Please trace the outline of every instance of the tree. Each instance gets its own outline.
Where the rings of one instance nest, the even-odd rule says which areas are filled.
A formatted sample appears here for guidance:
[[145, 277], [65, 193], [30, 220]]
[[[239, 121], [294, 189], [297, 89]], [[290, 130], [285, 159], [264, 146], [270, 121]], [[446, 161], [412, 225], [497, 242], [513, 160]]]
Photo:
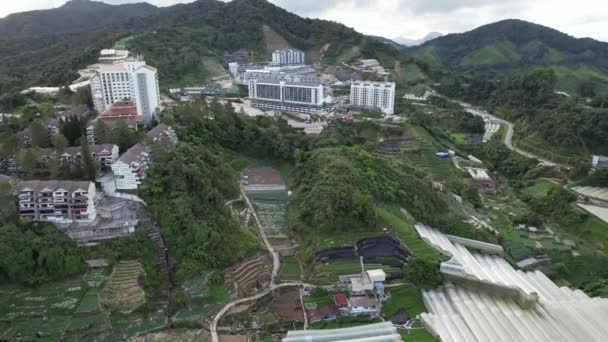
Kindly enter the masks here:
[[95, 124], [95, 131], [94, 129], [95, 141], [99, 144], [103, 144], [108, 142], [109, 140], [109, 131], [108, 127], [103, 120], [98, 120]]
[[82, 169], [83, 177], [91, 181], [95, 181], [97, 167], [88, 143], [87, 139], [83, 136], [80, 141], [81, 146], [82, 166], [81, 164]]
[[63, 123], [61, 128], [61, 132], [65, 137], [67, 139], [70, 146], [74, 146], [78, 141], [83, 134], [83, 124], [81, 119], [77, 116], [69, 116]]
[[129, 128], [126, 123], [121, 121], [116, 124], [111, 133], [111, 142], [119, 146], [121, 152], [123, 152], [137, 143], [139, 139], [139, 136], [137, 132]]
[[68, 141], [63, 134], [59, 133], [52, 137], [52, 144], [55, 149], [59, 154], [63, 152], [67, 146], [68, 145]]
[[414, 284], [421, 287], [425, 287], [434, 288], [442, 284], [443, 279], [439, 269], [439, 262], [425, 259], [421, 257], [414, 256], [410, 260], [405, 271], [406, 278]]
[[36, 146], [41, 148], [45, 148], [49, 147], [49, 132], [39, 120], [35, 120], [37, 121], [32, 122], [29, 127], [31, 136], [31, 140], [32, 146]]
[[36, 171], [37, 167], [37, 163], [41, 156], [41, 152], [39, 148], [31, 148], [21, 152], [20, 154], [19, 163], [24, 172], [31, 175]]

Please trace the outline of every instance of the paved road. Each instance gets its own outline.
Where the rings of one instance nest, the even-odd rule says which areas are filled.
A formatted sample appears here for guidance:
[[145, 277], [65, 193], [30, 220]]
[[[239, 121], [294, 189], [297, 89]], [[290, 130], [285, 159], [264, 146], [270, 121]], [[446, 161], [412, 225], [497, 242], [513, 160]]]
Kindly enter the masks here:
[[214, 318], [210, 327], [210, 331], [213, 342], [219, 342], [219, 337], [217, 331], [217, 326], [222, 317], [231, 309], [236, 305], [257, 300], [267, 295], [275, 289], [286, 287], [301, 286], [304, 284], [298, 283], [288, 283], [276, 285], [276, 277], [278, 274], [280, 266], [280, 262], [279, 255], [267, 238], [263, 227], [251, 202], [243, 188], [241, 186], [241, 194], [254, 218], [258, 232], [272, 257], [273, 261], [273, 268], [271, 276], [271, 281], [269, 289], [250, 297], [236, 300], [227, 304]]
[[486, 120], [488, 120], [507, 126], [507, 132], [505, 136], [504, 143], [507, 148], [519, 154], [532, 159], [537, 159], [542, 165], [549, 166], [562, 166], [559, 164], [551, 161], [544, 158], [538, 156], [534, 154], [513, 146], [514, 126], [512, 123], [505, 120], [497, 117], [485, 111], [475, 108], [468, 104], [460, 102], [460, 104], [464, 107], [466, 111], [476, 116], [480, 116]]

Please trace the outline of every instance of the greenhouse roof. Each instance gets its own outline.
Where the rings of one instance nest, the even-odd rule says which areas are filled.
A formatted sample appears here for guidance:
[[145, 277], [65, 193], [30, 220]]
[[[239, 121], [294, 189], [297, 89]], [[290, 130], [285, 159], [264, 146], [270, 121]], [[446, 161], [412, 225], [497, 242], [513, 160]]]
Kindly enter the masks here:
[[[429, 313], [420, 314], [422, 321], [442, 342], [459, 341], [495, 341], [499, 342], [516, 341], [603, 341], [608, 334], [608, 299], [588, 297], [584, 292], [563, 287], [559, 287], [541, 272], [524, 272], [516, 270], [497, 254], [486, 254], [470, 250], [473, 240], [466, 240], [468, 248], [455, 241], [460, 241], [422, 224], [416, 226], [421, 237], [434, 247], [453, 258], [441, 265], [441, 271], [456, 282], [447, 281], [443, 287], [433, 290], [423, 291], [423, 298]], [[528, 294], [533, 294], [538, 300], [529, 302], [523, 306], [516, 296], [508, 296], [510, 290], [522, 291]]]
[[336, 341], [353, 342], [393, 342], [402, 341], [401, 337], [391, 322], [386, 322], [382, 323], [372, 324], [340, 329], [309, 330], [289, 331], [287, 335], [282, 341], [285, 342], [332, 342]]

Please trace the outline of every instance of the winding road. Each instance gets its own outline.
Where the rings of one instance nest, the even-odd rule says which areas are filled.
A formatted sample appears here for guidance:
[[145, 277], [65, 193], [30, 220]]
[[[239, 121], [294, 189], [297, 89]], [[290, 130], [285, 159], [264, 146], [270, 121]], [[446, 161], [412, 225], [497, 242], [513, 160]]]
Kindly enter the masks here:
[[538, 156], [534, 154], [513, 146], [514, 126], [512, 123], [505, 120], [497, 117], [487, 112], [473, 107], [469, 104], [460, 102], [467, 112], [476, 116], [482, 117], [486, 121], [491, 121], [503, 125], [507, 126], [507, 132], [504, 139], [504, 145], [509, 149], [525, 157], [533, 159], [537, 159], [542, 165], [554, 167], [555, 166], [562, 166], [559, 164], [551, 161], [544, 158]]
[[273, 261], [273, 268], [271, 276], [271, 280], [269, 288], [264, 291], [253, 296], [236, 300], [229, 303], [218, 312], [214, 318], [210, 326], [210, 331], [213, 342], [219, 342], [219, 336], [217, 332], [217, 327], [222, 317], [232, 308], [237, 305], [254, 301], [264, 297], [277, 289], [292, 287], [317, 287], [313, 285], [300, 282], [295, 282], [276, 284], [276, 280], [280, 267], [280, 258], [278, 253], [268, 240], [262, 225], [249, 198], [243, 188], [241, 186], [241, 191], [242, 197], [245, 201], [254, 218], [258, 232], [272, 257]]

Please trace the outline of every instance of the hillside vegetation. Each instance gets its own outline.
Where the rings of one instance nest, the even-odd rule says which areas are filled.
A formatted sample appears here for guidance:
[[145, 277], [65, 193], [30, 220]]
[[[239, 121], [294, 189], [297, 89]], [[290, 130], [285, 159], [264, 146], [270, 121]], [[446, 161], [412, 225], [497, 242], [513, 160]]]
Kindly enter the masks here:
[[408, 49], [414, 56], [429, 63], [441, 66], [449, 66], [461, 71], [477, 71], [492, 75], [504, 75], [539, 67], [547, 67], [556, 71], [558, 89], [573, 92], [577, 90], [580, 83], [590, 81], [598, 84], [604, 92], [608, 92], [608, 43], [601, 42], [588, 38], [578, 39], [547, 27], [519, 20], [506, 20], [483, 26], [463, 34], [452, 34], [435, 39], [420, 46]]

